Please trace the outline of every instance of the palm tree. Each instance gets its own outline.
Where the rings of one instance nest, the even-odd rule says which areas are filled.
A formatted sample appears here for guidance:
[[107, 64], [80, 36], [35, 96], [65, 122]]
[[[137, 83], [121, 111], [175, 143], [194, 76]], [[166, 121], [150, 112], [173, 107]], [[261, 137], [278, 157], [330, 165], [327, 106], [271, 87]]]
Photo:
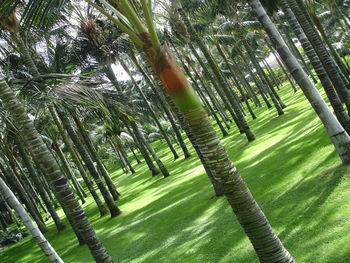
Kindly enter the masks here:
[[70, 137], [74, 143], [85, 164], [90, 172], [91, 175], [94, 179], [98, 187], [101, 192], [111, 214], [111, 217], [115, 217], [121, 214], [121, 212], [114, 202], [112, 197], [105, 186], [100, 175], [96, 169], [94, 165], [90, 155], [76, 132], [74, 129], [70, 120], [66, 114], [62, 109], [58, 109], [57, 113], [63, 125], [67, 131]]
[[350, 163], [350, 137], [334, 116], [321, 96], [316, 88], [305, 73], [296, 59], [292, 54], [286, 45], [278, 31], [266, 13], [259, 0], [249, 0], [248, 2], [270, 38], [272, 43], [282, 59], [289, 71], [297, 82], [322, 122], [326, 130], [328, 135], [334, 146], [343, 163], [346, 164]]
[[34, 158], [38, 159], [41, 164], [43, 169], [46, 173], [60, 203], [64, 209], [67, 216], [76, 226], [80, 235], [81, 235], [88, 246], [93, 256], [97, 262], [112, 262], [111, 258], [100, 241], [84, 212], [68, 186], [66, 180], [62, 175], [56, 162], [49, 153], [47, 148], [39, 134], [35, 129], [32, 121], [28, 116], [23, 106], [16, 97], [14, 93], [5, 82], [3, 74], [1, 70], [0, 75], [0, 97], [4, 105], [8, 110], [13, 118], [14, 122], [18, 128], [27, 144]]
[[[161, 80], [166, 90], [178, 108], [184, 115], [196, 139], [197, 145], [208, 165], [213, 173], [213, 177], [223, 186], [226, 197], [241, 224], [251, 241], [259, 257], [262, 262], [293, 262], [292, 257], [282, 244], [272, 229], [267, 219], [252, 196], [248, 188], [230, 159], [226, 151], [220, 142], [206, 112], [203, 108], [198, 98], [174, 58], [166, 43], [160, 43], [155, 30], [151, 11], [146, 1], [142, 0], [141, 4], [145, 17], [146, 27], [136, 14], [135, 10], [126, 0], [121, 0], [118, 4], [124, 15], [122, 15], [105, 1], [101, 1], [111, 10], [120, 17], [113, 17], [100, 7], [89, 1], [88, 2], [101, 12], [111, 19], [115, 24], [127, 32], [136, 45], [141, 46], [148, 61], [152, 66], [154, 70]], [[132, 23], [128, 27], [118, 19], [122, 17]], [[176, 3], [177, 8], [181, 9], [180, 3]]]
[[81, 163], [78, 156], [75, 151], [72, 143], [68, 136], [67, 132], [64, 129], [60, 121], [56, 111], [52, 104], [48, 106], [49, 110], [52, 117], [57, 127], [66, 146], [71, 155], [71, 156], [79, 171], [89, 191], [93, 197], [97, 205], [100, 212], [100, 215], [103, 216], [107, 213], [107, 211], [103, 203], [97, 194], [90, 179], [88, 177], [86, 173], [84, 168]]
[[56, 212], [53, 206], [50, 201], [48, 196], [45, 191], [41, 181], [40, 182], [39, 176], [35, 170], [28, 154], [23, 146], [23, 142], [19, 142], [20, 138], [16, 137], [16, 143], [18, 147], [18, 150], [29, 173], [33, 181], [37, 188], [39, 193], [43, 200], [48, 210], [56, 225], [58, 231], [62, 231], [66, 228], [65, 224], [61, 221]]
[[51, 245], [45, 238], [41, 232], [35, 225], [25, 210], [16, 197], [10, 189], [5, 183], [0, 176], [0, 194], [6, 201], [15, 211], [34, 239], [40, 247], [45, 255], [46, 255], [50, 262], [63, 263], [63, 261]]
[[304, 50], [316, 72], [320, 80], [328, 98], [334, 110], [336, 116], [339, 121], [347, 132], [350, 135], [350, 118], [346, 112], [342, 104], [340, 99], [336, 93], [333, 87], [332, 83], [325, 70], [322, 64], [312, 46], [310, 42], [307, 38], [303, 31], [294, 14], [289, 7], [286, 0], [280, 0], [280, 4], [282, 7], [283, 11], [287, 17], [288, 21], [296, 35], [302, 45]]
[[328, 52], [321, 39], [318, 33], [309, 19], [308, 14], [305, 14], [304, 10], [298, 5], [297, 1], [293, 0], [288, 0], [288, 4], [298, 20], [306, 35], [309, 39], [318, 56], [334, 86], [340, 98], [345, 104], [347, 108], [349, 114], [350, 106], [350, 94], [348, 91], [349, 85], [350, 85], [348, 80], [342, 78], [342, 74], [337, 66], [335, 62]]

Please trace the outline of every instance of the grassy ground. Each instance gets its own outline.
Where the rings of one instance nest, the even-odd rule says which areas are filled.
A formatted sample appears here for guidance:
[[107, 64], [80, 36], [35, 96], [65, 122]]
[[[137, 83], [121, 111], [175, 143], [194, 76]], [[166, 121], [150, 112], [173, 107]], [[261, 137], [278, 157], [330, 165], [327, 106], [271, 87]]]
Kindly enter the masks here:
[[[253, 121], [248, 117], [252, 129], [258, 137], [255, 141], [248, 144], [244, 136], [238, 134], [235, 128], [231, 129], [230, 136], [222, 140], [233, 160], [282, 241], [298, 262], [350, 262], [350, 189], [349, 166], [342, 166], [322, 126], [300, 90], [295, 95], [289, 86], [284, 86], [281, 92], [282, 98], [288, 106], [284, 115], [278, 118], [275, 110], [257, 109], [258, 119]], [[213, 191], [197, 157], [174, 161], [165, 144], [153, 144], [172, 175], [164, 180], [161, 176], [152, 177], [144, 162], [136, 167], [136, 175], [124, 175], [120, 169], [115, 167], [111, 169], [113, 178], [123, 196], [117, 204], [124, 213], [113, 220], [107, 217], [99, 218], [97, 210], [91, 199], [83, 206], [95, 229], [115, 262], [239, 262], [243, 263], [258, 262], [257, 258], [253, 249], [224, 198], [213, 198]], [[79, 247], [70, 229], [57, 234], [51, 221], [51, 231], [45, 235], [65, 262], [94, 262], [86, 246]], [[47, 262], [32, 238], [28, 237], [22, 241], [0, 252], [0, 262]]]

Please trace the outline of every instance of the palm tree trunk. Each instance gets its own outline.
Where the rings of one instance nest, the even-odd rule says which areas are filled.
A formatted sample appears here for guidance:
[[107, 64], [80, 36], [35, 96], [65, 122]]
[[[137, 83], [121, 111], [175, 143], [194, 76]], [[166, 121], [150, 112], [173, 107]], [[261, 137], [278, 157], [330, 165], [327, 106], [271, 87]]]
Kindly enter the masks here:
[[240, 93], [242, 98], [244, 101], [246, 105], [248, 110], [252, 117], [252, 119], [256, 119], [256, 117], [249, 104], [248, 100], [243, 91], [241, 87], [240, 86], [239, 82], [235, 76], [235, 74], [232, 68], [232, 65], [229, 63], [227, 58], [223, 52], [219, 44], [216, 44], [216, 47], [219, 53], [224, 60], [227, 65], [232, 76], [236, 84], [236, 86]]
[[136, 154], [133, 149], [133, 146], [127, 141], [128, 146], [134, 157], [138, 165], [139, 164], [141, 163], [141, 162]]
[[107, 77], [112, 83], [113, 85], [119, 93], [122, 93], [122, 91], [118, 83], [117, 79], [111, 66], [111, 64], [109, 64], [105, 66], [104, 71]]
[[[7, 179], [6, 180], [13, 190], [15, 190], [18, 194], [22, 203], [24, 203], [27, 209], [35, 221], [39, 228], [42, 233], [45, 233], [49, 231], [49, 230], [46, 226], [42, 217], [39, 211], [35, 209], [35, 207], [27, 195], [25, 190], [19, 181], [17, 177], [11, 168], [7, 165], [6, 169], [5, 169], [0, 162], [0, 169], [5, 177]], [[6, 164], [7, 162], [6, 157], [2, 157]]]
[[[164, 111], [174, 130], [185, 157], [185, 159], [191, 156], [183, 139], [170, 112], [162, 99], [157, 100], [159, 101]], [[143, 69], [139, 62], [137, 60], [133, 53], [128, 53], [129, 56], [137, 67], [148, 84], [152, 89], [153, 91], [154, 92], [160, 96], [161, 96], [159, 91]]]
[[284, 25], [281, 25], [280, 28], [284, 32], [284, 36], [286, 40], [286, 43], [288, 47], [296, 58], [301, 62], [304, 70], [307, 74], [307, 75], [311, 77], [314, 83], [317, 84], [317, 80], [314, 76], [307, 63], [297, 47], [296, 46], [291, 37], [290, 33]]
[[282, 70], [284, 74], [287, 78], [292, 87], [292, 89], [295, 91], [293, 92], [297, 92], [297, 90], [295, 86], [293, 81], [290, 78], [288, 73], [281, 62], [278, 56], [277, 56], [275, 51], [267, 39], [264, 38], [264, 40], [267, 45], [274, 56], [276, 60], [279, 65], [279, 66]]
[[103, 177], [112, 196], [114, 200], [119, 200], [119, 198], [117, 190], [109, 174], [106, 170], [93, 145], [89, 136], [83, 126], [81, 122], [74, 112], [73, 114], [72, 112], [72, 116], [75, 123], [86, 145], [88, 150], [91, 155], [92, 159], [96, 162], [99, 169]]
[[225, 149], [221, 144], [212, 125], [207, 115], [194, 91], [189, 84], [166, 44], [164, 42], [156, 53], [157, 60], [155, 60], [153, 52], [147, 53], [149, 60], [162, 81], [167, 92], [172, 98], [175, 104], [184, 115], [193, 133], [197, 140], [197, 145], [205, 160], [213, 174], [214, 179], [223, 185], [224, 191], [228, 201], [242, 226], [245, 230], [260, 258], [267, 258], [266, 262], [278, 262], [270, 259], [285, 258], [284, 262], [288, 262], [287, 259], [291, 257], [273, 231], [265, 216], [255, 201], [237, 170], [231, 161]]
[[[219, 108], [219, 104], [220, 104], [213, 93], [213, 91], [203, 83], [205, 82], [196, 69], [191, 59], [186, 54], [185, 59], [192, 69], [195, 74], [197, 78], [201, 83], [203, 88], [204, 88], [212, 103], [214, 108], [216, 108], [223, 121], [228, 129], [230, 129], [230, 127], [227, 123], [224, 114], [223, 115], [224, 110]], [[183, 67], [186, 72], [190, 77], [193, 83], [198, 86], [197, 90], [199, 93], [200, 89], [198, 85], [196, 81], [189, 69], [187, 67], [184, 61], [181, 56], [172, 42], [169, 42], [173, 45], [175, 53], [180, 61]], [[224, 137], [228, 135], [228, 134], [217, 117], [214, 110], [213, 110], [209, 108], [221, 131]], [[203, 60], [200, 60], [202, 64], [200, 65], [204, 68], [205, 66], [202, 61]], [[207, 104], [210, 108], [210, 104], [208, 100]], [[205, 71], [207, 72], [209, 71], [205, 68]], [[212, 80], [212, 82], [216, 83], [216, 81]]]
[[202, 60], [195, 48], [190, 41], [188, 44], [193, 54], [196, 58], [198, 62], [201, 66], [205, 75], [208, 76], [208, 77], [210, 81], [213, 85], [215, 89], [218, 93], [225, 107], [229, 112], [241, 134], [245, 132], [244, 131], [241, 124], [238, 120], [236, 115], [228, 101], [226, 97], [222, 92], [216, 81], [214, 80], [212, 75], [207, 68], [207, 67]]
[[284, 114], [283, 110], [282, 109], [286, 107], [286, 106], [275, 91], [273, 86], [265, 73], [262, 69], [260, 65], [252, 51], [252, 50], [249, 45], [245, 39], [242, 31], [239, 25], [238, 25], [234, 28], [236, 28], [237, 32], [239, 38], [242, 39], [242, 42], [248, 55], [259, 75], [262, 81], [265, 80], [267, 87], [266, 87], [271, 99], [273, 102], [276, 108], [279, 115], [279, 116]]
[[186, 65], [182, 64], [182, 66], [187, 74], [188, 74], [197, 92], [202, 99], [201, 99], [204, 105], [205, 104], [211, 114], [218, 125], [222, 133], [223, 137], [229, 136], [227, 132], [222, 125], [214, 110], [205, 96], [201, 91], [200, 88], [189, 70]]
[[132, 132], [127, 122], [125, 120], [124, 123], [127, 128], [129, 132], [132, 136], [135, 142], [137, 142], [138, 147], [148, 166], [151, 171], [153, 176], [157, 175], [161, 173], [159, 169], [154, 165], [152, 160], [147, 151], [143, 142], [138, 133], [137, 134], [134, 127], [132, 127], [132, 128], [134, 132]]
[[150, 144], [144, 137], [139, 130], [136, 123], [131, 121], [130, 123], [132, 128], [135, 133], [135, 135], [141, 143], [143, 143], [150, 153], [157, 164], [160, 170], [161, 170], [164, 177], [168, 177], [169, 175], [169, 173], [161, 161], [158, 156], [155, 152], [153, 148]]
[[119, 158], [119, 162], [124, 173], [127, 174], [128, 174], [129, 171], [125, 160], [123, 156], [122, 156], [120, 152], [117, 148], [113, 141], [110, 139], [108, 140], [114, 152], [117, 156]]
[[77, 184], [76, 180], [74, 180], [74, 175], [69, 166], [69, 164], [67, 160], [57, 142], [53, 142], [55, 151], [61, 161], [63, 169], [66, 173], [67, 177], [70, 179], [74, 186], [74, 189], [77, 194], [81, 200], [83, 205], [85, 202], [85, 200]]
[[128, 157], [124, 149], [121, 141], [117, 134], [116, 136], [113, 136], [114, 141], [113, 139], [112, 143], [116, 146], [115, 147], [118, 151], [120, 154], [120, 155], [124, 160], [126, 164], [129, 168], [133, 175], [135, 172], [135, 171], [131, 165]]
[[300, 24], [320, 59], [321, 63], [322, 63], [338, 94], [340, 99], [346, 104], [347, 110], [349, 114], [350, 110], [350, 95], [344, 82], [340, 75], [337, 67], [334, 61], [323, 44], [321, 39], [317, 32], [311, 23], [309, 23], [308, 19], [300, 8], [295, 0], [288, 0], [288, 5], [295, 15]]
[[[215, 96], [215, 95], [211, 89], [206, 83], [202, 76], [201, 76], [195, 68], [193, 64], [194, 63], [189, 63], [195, 75], [200, 82], [203, 88], [205, 89], [206, 93], [209, 97], [214, 107], [220, 116], [225, 125], [227, 129], [230, 129], [230, 127], [227, 122], [226, 119], [228, 119], [225, 114], [226, 114], [225, 111], [220, 103]], [[181, 59], [178, 55], [178, 59], [181, 61], [183, 67], [186, 64], [182, 61], [181, 60]], [[190, 60], [187, 56], [185, 60], [190, 61]], [[196, 83], [196, 80], [193, 78], [194, 83]], [[221, 122], [217, 122], [219, 126], [219, 124]]]
[[149, 104], [149, 103], [143, 92], [136, 81], [135, 80], [124, 61], [119, 58], [118, 60], [121, 64], [123, 68], [128, 74], [135, 86], [138, 92], [141, 96], [144, 101], [147, 108], [152, 117], [160, 131], [170, 149], [174, 156], [174, 160], [175, 160], [179, 157], [176, 151], [172, 145], [168, 137], [158, 119], [153, 110]]
[[286, 0], [281, 0], [280, 3], [282, 7], [284, 13], [288, 19], [288, 21], [298, 39], [302, 45], [303, 48], [318, 76], [329, 100], [334, 110], [335, 114], [337, 118], [349, 135], [350, 133], [350, 118], [346, 112], [338, 96], [335, 91], [331, 82], [322, 64], [314, 50], [310, 42], [307, 38], [303, 31], [294, 14], [291, 9], [290, 9]]
[[258, 98], [253, 90], [253, 89], [248, 81], [245, 77], [240, 68], [237, 64], [234, 59], [230, 59], [230, 54], [227, 48], [228, 47], [224, 47], [224, 50], [226, 50], [226, 56], [222, 50], [222, 52], [228, 61], [228, 62], [231, 68], [232, 67], [235, 72], [238, 72], [238, 78], [241, 83], [242, 83], [246, 90], [249, 95], [249, 97], [253, 100], [256, 107], [262, 107], [262, 105]]
[[16, 223], [16, 224], [19, 228], [21, 225], [21, 224], [17, 218], [18, 217], [14, 214], [16, 213], [13, 213], [11, 208], [6, 201], [7, 200], [2, 200], [4, 201], [4, 205], [6, 209], [12, 218]]
[[89, 154], [82, 143], [78, 135], [75, 131], [69, 119], [63, 111], [59, 110], [58, 109], [57, 113], [62, 122], [70, 137], [74, 143], [78, 151], [85, 163], [91, 175], [94, 179], [105, 201], [110, 212], [112, 218], [117, 216], [121, 214], [121, 212], [114, 202], [112, 197], [109, 192], [106, 188], [102, 180], [100, 175], [97, 171]]
[[[235, 49], [239, 52], [240, 56], [245, 64], [248, 70], [250, 75], [253, 79], [260, 94], [268, 108], [269, 109], [272, 107], [270, 103], [268, 101], [265, 95], [265, 93], [263, 89], [263, 84], [260, 80], [260, 79], [256, 77], [254, 73], [250, 64], [245, 57], [245, 56], [240, 48], [235, 44]], [[276, 100], [273, 100], [274, 105], [277, 111], [278, 115], [283, 115], [284, 113], [282, 109], [278, 103], [277, 104]]]
[[93, 256], [97, 262], [112, 262], [111, 258], [97, 236], [89, 221], [81, 207], [69, 188], [56, 163], [48, 152], [48, 150], [37, 131], [35, 129], [33, 123], [26, 113], [24, 108], [18, 100], [12, 90], [8, 86], [2, 77], [0, 83], [0, 97], [2, 100], [4, 106], [8, 109], [21, 133], [23, 137], [27, 142], [34, 156], [39, 160], [51, 183], [62, 206], [65, 207], [67, 217], [70, 217], [73, 222], [76, 223], [80, 233], [87, 244]]
[[71, 156], [81, 175], [88, 189], [95, 201], [97, 205], [100, 212], [100, 217], [104, 216], [107, 212], [107, 210], [95, 190], [91, 181], [86, 173], [84, 168], [81, 163], [78, 156], [73, 148], [73, 145], [66, 132], [63, 128], [56, 111], [54, 107], [51, 105], [48, 106], [51, 115], [57, 127], [66, 146], [71, 155]]
[[255, 138], [255, 136], [248, 125], [242, 113], [239, 108], [238, 104], [236, 103], [227, 86], [224, 78], [218, 68], [215, 62], [204, 44], [198, 36], [183, 10], [178, 10], [184, 22], [187, 27], [187, 29], [191, 36], [196, 42], [207, 60], [211, 68], [218, 80], [219, 85], [221, 90], [222, 90], [229, 100], [230, 104], [234, 110], [238, 120], [242, 128], [246, 135], [248, 141], [253, 141]]
[[322, 122], [328, 134], [328, 135], [343, 163], [346, 164], [350, 163], [350, 137], [334, 116], [321, 96], [316, 88], [310, 80], [296, 59], [289, 50], [276, 28], [266, 13], [259, 0], [249, 0], [248, 2], [251, 7], [270, 38], [272, 43], [288, 69], [292, 74], [294, 78], [297, 82]]
[[55, 223], [57, 230], [60, 231], [64, 230], [66, 228], [65, 224], [61, 221], [50, 201], [41, 183], [29, 157], [23, 146], [21, 141], [17, 138], [16, 139], [16, 143], [18, 147], [18, 150], [29, 173], [33, 181], [37, 188], [39, 193], [49, 212]]
[[50, 244], [45, 238], [38, 228], [37, 228], [15, 196], [5, 183], [0, 176], [0, 190], [1, 194], [4, 198], [16, 212], [21, 219], [21, 220], [31, 234], [34, 239], [40, 247], [51, 263], [52, 262], [56, 262], [63, 263], [63, 260], [59, 256], [54, 249]]

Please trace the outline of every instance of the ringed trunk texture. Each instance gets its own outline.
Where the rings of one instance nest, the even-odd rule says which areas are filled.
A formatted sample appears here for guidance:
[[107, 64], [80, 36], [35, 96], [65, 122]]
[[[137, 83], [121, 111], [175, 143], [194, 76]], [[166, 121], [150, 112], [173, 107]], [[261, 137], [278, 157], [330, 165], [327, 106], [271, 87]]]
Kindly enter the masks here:
[[262, 6], [259, 0], [249, 0], [248, 2], [270, 38], [273, 45], [279, 54], [284, 63], [298, 84], [309, 101], [322, 122], [328, 134], [328, 135], [344, 165], [350, 163], [350, 138], [349, 136], [332, 113], [323, 99], [314, 85], [303, 70], [301, 66], [286, 45], [280, 34]]
[[64, 126], [68, 132], [77, 149], [85, 163], [91, 175], [94, 179], [106, 203], [111, 215], [111, 217], [115, 217], [121, 214], [121, 212], [114, 202], [112, 197], [104, 184], [100, 175], [97, 171], [89, 154], [80, 140], [79, 136], [74, 130], [70, 121], [63, 111], [58, 111], [58, 115], [60, 118]]
[[294, 14], [291, 9], [290, 9], [286, 0], [280, 0], [281, 5], [284, 13], [287, 17], [289, 23], [298, 39], [302, 45], [303, 48], [318, 76], [320, 80], [328, 98], [334, 110], [335, 115], [348, 134], [350, 134], [350, 117], [346, 112], [338, 96], [333, 87], [332, 83], [327, 74], [322, 64], [312, 46], [310, 42], [307, 38], [302, 29]]
[[178, 108], [184, 115], [196, 140], [198, 149], [199, 149], [215, 180], [222, 184], [227, 199], [237, 217], [238, 220], [250, 239], [259, 257], [262, 262], [293, 262], [292, 257], [284, 247], [277, 236], [274, 232], [264, 214], [252, 196], [249, 190], [230, 159], [225, 149], [221, 144], [219, 139], [207, 115], [194, 91], [189, 84], [166, 44], [164, 42], [157, 53], [157, 58], [148, 53], [148, 58], [162, 81], [167, 92], [171, 97]]
[[61, 204], [65, 209], [66, 215], [75, 223], [88, 246], [96, 262], [112, 262], [111, 258], [102, 244], [85, 214], [78, 201], [74, 196], [65, 179], [60, 172], [58, 165], [50, 154], [39, 134], [35, 129], [32, 121], [28, 116], [22, 104], [18, 100], [12, 90], [11, 90], [1, 75], [0, 84], [0, 97], [4, 106], [8, 109], [23, 137], [27, 142], [34, 157], [39, 160], [55, 192], [57, 197]]
[[75, 151], [73, 147], [72, 143], [68, 137], [68, 135], [64, 129], [63, 128], [56, 111], [54, 107], [55, 106], [49, 105], [48, 107], [51, 115], [56, 125], [57, 126], [62, 138], [72, 157], [72, 158], [78, 169], [80, 174], [82, 177], [89, 191], [93, 197], [97, 205], [100, 212], [100, 216], [103, 216], [108, 213], [107, 209], [106, 208], [96, 192], [91, 181], [86, 173], [84, 168], [81, 163], [78, 156]]
[[28, 171], [33, 181], [37, 188], [39, 193], [47, 208], [50, 214], [54, 221], [58, 231], [61, 231], [67, 228], [65, 225], [60, 219], [49, 199], [49, 198], [46, 193], [43, 186], [40, 181], [39, 177], [34, 168], [31, 161], [20, 140], [16, 138], [16, 142], [18, 147], [19, 152]]

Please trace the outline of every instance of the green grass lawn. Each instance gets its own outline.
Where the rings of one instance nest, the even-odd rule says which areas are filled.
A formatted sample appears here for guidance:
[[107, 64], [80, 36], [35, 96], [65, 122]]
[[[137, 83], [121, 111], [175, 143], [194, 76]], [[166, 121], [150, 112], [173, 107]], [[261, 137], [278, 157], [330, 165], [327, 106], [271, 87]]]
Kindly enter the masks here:
[[[231, 157], [281, 240], [298, 262], [324, 262], [335, 263], [350, 262], [350, 167], [342, 165], [320, 122], [300, 90], [295, 95], [287, 84], [279, 91], [284, 101], [289, 106], [285, 110], [285, 115], [278, 117], [275, 110], [257, 109], [258, 119], [253, 121], [248, 117], [249, 123], [257, 138], [253, 143], [247, 143], [245, 136], [239, 134], [232, 124], [230, 135], [222, 140]], [[137, 166], [135, 161], [136, 175], [126, 175], [117, 167], [111, 167], [112, 176], [122, 196], [118, 204], [123, 214], [116, 218], [100, 217], [97, 209], [91, 198], [83, 206], [96, 231], [115, 262], [228, 262], [243, 263], [258, 262], [254, 250], [224, 198], [214, 198], [213, 190], [196, 155], [186, 160], [182, 158], [174, 161], [165, 143], [153, 143], [172, 176], [165, 179], [161, 176], [152, 177], [144, 161]], [[68, 229], [58, 235], [51, 220], [49, 224], [51, 231], [45, 235], [65, 262], [94, 262], [86, 246], [78, 247], [74, 234]], [[10, 263], [15, 262], [46, 262], [45, 257], [30, 236], [20, 242], [7, 248], [0, 252], [0, 262]]]

